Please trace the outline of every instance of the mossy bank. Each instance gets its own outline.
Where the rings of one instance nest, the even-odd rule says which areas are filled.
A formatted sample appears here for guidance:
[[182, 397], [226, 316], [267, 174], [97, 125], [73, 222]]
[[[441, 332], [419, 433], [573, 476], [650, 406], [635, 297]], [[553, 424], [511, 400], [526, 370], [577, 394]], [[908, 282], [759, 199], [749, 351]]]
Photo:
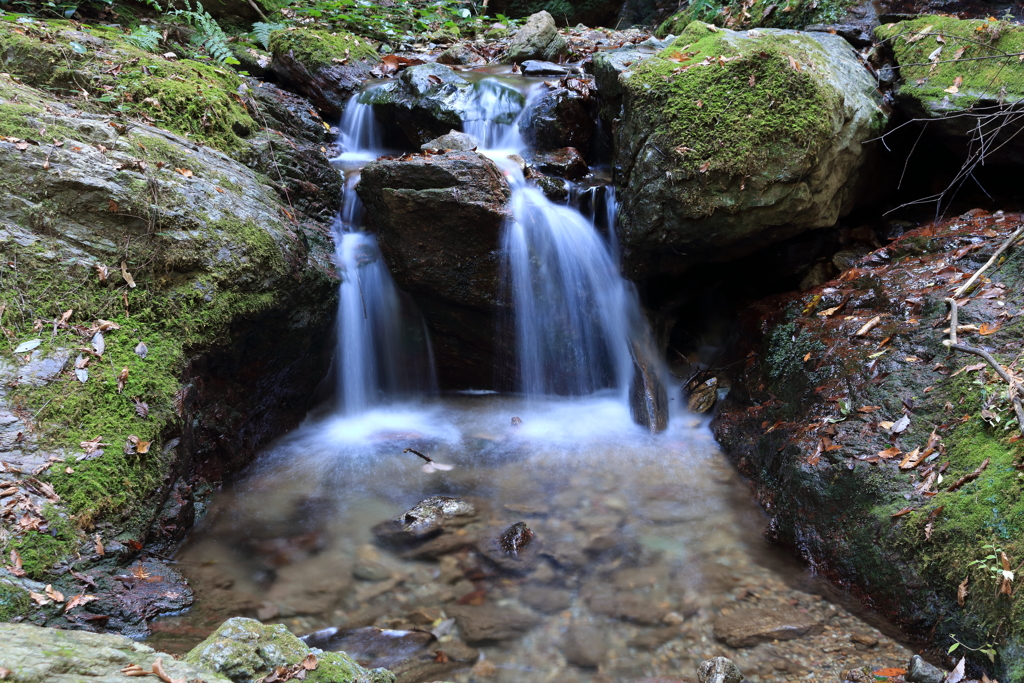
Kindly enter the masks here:
[[[818, 571], [905, 628], [937, 657], [951, 649], [1000, 680], [1023, 681], [1021, 597], [1003, 591], [1002, 552], [1015, 568], [1024, 557], [1020, 429], [1008, 402], [1005, 384], [976, 356], [952, 352], [944, 345], [947, 308], [943, 300], [977, 270], [1022, 218], [976, 211], [955, 220], [919, 228], [870, 255], [838, 279], [800, 295], [786, 295], [759, 302], [743, 314], [741, 362], [729, 400], [712, 425], [718, 439], [752, 482], [770, 518], [769, 536], [794, 549]], [[1021, 276], [1024, 253], [1018, 248], [961, 300], [960, 322], [985, 332], [965, 332], [961, 343], [985, 347], [1007, 365], [1021, 352]], [[960, 255], [964, 246], [975, 246], [967, 259]], [[867, 332], [855, 334], [877, 317]]]
[[[325, 373], [335, 294], [331, 237], [320, 215], [337, 201], [313, 198], [321, 186], [330, 194], [340, 181], [315, 142], [316, 136], [295, 130], [296, 139], [258, 127], [251, 116], [258, 109], [239, 76], [222, 66], [158, 57], [128, 45], [118, 30], [44, 22], [16, 25], [0, 21], [0, 50], [7, 73], [0, 80], [0, 324], [3, 328], [0, 453], [8, 464], [3, 485], [17, 487], [18, 518], [5, 516], [0, 551], [24, 577], [58, 585], [70, 576], [51, 574], [56, 564], [78, 570], [115, 557], [102, 547], [119, 548], [116, 557], [126, 562], [143, 543], [175, 542], [193, 521], [196, 491], [245, 465], [260, 446], [302, 418], [308, 397]], [[287, 143], [304, 162], [281, 169], [266, 152], [269, 138]], [[22, 600], [3, 598], [4, 616], [27, 605]], [[52, 605], [32, 617], [44, 620], [54, 614]], [[304, 194], [289, 191], [292, 185], [313, 187]], [[314, 186], [302, 174], [320, 173]], [[309, 120], [313, 133], [323, 124]]]

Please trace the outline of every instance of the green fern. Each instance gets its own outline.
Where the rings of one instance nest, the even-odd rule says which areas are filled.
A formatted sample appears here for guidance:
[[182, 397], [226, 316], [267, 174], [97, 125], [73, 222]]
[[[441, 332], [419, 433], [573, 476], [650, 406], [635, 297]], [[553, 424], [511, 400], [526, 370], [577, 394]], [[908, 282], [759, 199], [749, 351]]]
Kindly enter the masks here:
[[255, 22], [252, 27], [255, 38], [263, 45], [265, 49], [269, 49], [269, 44], [270, 34], [277, 30], [281, 30], [285, 28], [285, 24], [278, 23]]
[[197, 30], [192, 39], [193, 44], [204, 49], [209, 56], [217, 62], [236, 65], [241, 63], [232, 56], [232, 52], [228, 42], [228, 38], [216, 21], [203, 7], [201, 2], [196, 1], [194, 11], [189, 0], [183, 0], [186, 8], [166, 12], [168, 16], [178, 16]]
[[141, 49], [152, 52], [156, 50], [162, 37], [161, 33], [152, 27], [144, 25], [139, 25], [134, 29], [130, 35], [125, 36], [125, 40], [131, 44]]

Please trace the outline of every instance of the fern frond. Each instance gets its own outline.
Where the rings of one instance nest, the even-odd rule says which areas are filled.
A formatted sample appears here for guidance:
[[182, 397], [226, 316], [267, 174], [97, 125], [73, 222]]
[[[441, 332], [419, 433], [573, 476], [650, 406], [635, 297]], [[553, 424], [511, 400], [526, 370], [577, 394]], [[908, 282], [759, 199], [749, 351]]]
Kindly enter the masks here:
[[255, 38], [262, 44], [265, 49], [269, 49], [269, 44], [270, 34], [278, 30], [285, 28], [285, 24], [277, 23], [257, 22], [252, 25]]
[[131, 44], [141, 49], [152, 52], [156, 50], [162, 37], [161, 33], [152, 27], [144, 25], [139, 25], [129, 35], [125, 36], [125, 40]]

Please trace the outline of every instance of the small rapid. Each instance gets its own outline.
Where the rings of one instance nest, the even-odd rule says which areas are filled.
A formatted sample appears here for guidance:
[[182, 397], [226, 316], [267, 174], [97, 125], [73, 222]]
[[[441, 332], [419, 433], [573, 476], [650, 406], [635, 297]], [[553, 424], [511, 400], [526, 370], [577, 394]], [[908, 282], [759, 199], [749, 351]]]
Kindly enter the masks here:
[[362, 230], [363, 206], [355, 190], [362, 166], [384, 154], [382, 136], [370, 105], [360, 102], [360, 95], [353, 95], [342, 118], [340, 142], [343, 153], [333, 160], [345, 172], [344, 187], [339, 214], [335, 222], [336, 265], [340, 279], [336, 353], [335, 357], [338, 407], [343, 415], [358, 415], [388, 400], [436, 393], [437, 387], [429, 338], [424, 321], [409, 298], [397, 288], [388, 270], [374, 236]]

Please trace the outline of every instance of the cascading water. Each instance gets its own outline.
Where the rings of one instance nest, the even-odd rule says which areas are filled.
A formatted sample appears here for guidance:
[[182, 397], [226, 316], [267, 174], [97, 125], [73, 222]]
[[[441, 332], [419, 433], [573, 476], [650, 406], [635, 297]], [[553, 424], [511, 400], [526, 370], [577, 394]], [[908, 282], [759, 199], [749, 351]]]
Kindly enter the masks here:
[[[630, 341], [639, 323], [638, 305], [628, 283], [620, 276], [613, 242], [605, 241], [595, 227], [596, 213], [589, 220], [575, 208], [554, 204], [538, 189], [528, 184], [517, 161], [508, 156], [526, 152], [517, 121], [507, 121], [508, 97], [503, 97], [501, 84], [485, 86], [490, 78], [476, 84], [481, 94], [473, 120], [466, 121], [465, 129], [481, 141], [487, 154], [504, 170], [512, 190], [511, 208], [514, 217], [505, 227], [502, 242], [505, 296], [512, 311], [518, 388], [529, 396], [590, 394], [605, 389], [627, 389], [632, 372]], [[604, 203], [606, 230], [614, 241], [614, 200]], [[533, 97], [527, 97], [526, 112]]]
[[428, 335], [421, 317], [404, 295], [397, 289], [383, 260], [374, 236], [361, 231], [363, 207], [355, 191], [362, 165], [375, 159], [383, 153], [382, 137], [375, 120], [372, 107], [359, 101], [356, 94], [349, 101], [342, 120], [340, 140], [343, 153], [333, 161], [344, 170], [345, 179], [341, 210], [335, 224], [336, 262], [340, 277], [336, 361], [341, 409], [348, 414], [360, 413], [389, 397], [437, 391]]

